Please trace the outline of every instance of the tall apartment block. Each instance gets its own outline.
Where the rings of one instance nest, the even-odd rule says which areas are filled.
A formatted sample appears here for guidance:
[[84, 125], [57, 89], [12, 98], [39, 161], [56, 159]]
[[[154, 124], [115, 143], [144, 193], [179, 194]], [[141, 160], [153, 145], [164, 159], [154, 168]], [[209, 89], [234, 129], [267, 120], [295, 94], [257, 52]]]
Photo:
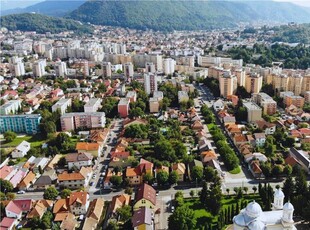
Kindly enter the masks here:
[[10, 70], [13, 76], [17, 76], [15, 77], [21, 76], [25, 74], [25, 69], [23, 61], [22, 63], [22, 58], [20, 58], [15, 56], [11, 58], [10, 59]]
[[83, 129], [84, 128], [104, 128], [105, 126], [106, 121], [105, 114], [104, 112], [100, 112], [90, 113], [81, 112], [79, 113], [67, 113], [62, 115], [60, 119], [62, 131], [68, 131], [75, 130], [79, 128]]
[[249, 101], [245, 101], [247, 102], [243, 102], [243, 106], [246, 108], [247, 112], [247, 121], [251, 123], [252, 122], [259, 121], [257, 120], [262, 120], [262, 110], [256, 103]]
[[256, 73], [252, 73], [247, 75], [246, 74], [245, 87], [247, 92], [250, 93], [259, 93], [262, 87], [263, 77]]
[[157, 76], [155, 74], [147, 73], [149, 74], [144, 74], [144, 87], [147, 94], [150, 94], [154, 92], [155, 90], [156, 92], [158, 87], [157, 84]]
[[18, 133], [35, 134], [39, 132], [40, 132], [39, 126], [41, 118], [41, 115], [37, 114], [30, 114], [28, 115], [6, 115], [0, 116], [0, 133], [3, 133], [7, 131], [12, 131]]
[[59, 108], [61, 115], [62, 115], [66, 113], [67, 108], [71, 106], [72, 104], [72, 99], [70, 98], [63, 98], [61, 99], [52, 106], [52, 112], [54, 112], [58, 110]]
[[66, 63], [61, 61], [59, 61], [55, 63], [55, 68], [56, 76], [65, 77], [63, 76], [67, 75], [67, 70]]
[[99, 111], [97, 110], [103, 106], [101, 106], [102, 100], [103, 99], [98, 98], [91, 98], [84, 106], [84, 112], [93, 113]]
[[170, 58], [165, 58], [167, 59], [163, 59], [163, 71], [165, 75], [173, 74], [175, 70], [176, 61], [174, 59]]
[[4, 115], [15, 114], [21, 107], [21, 101], [19, 100], [11, 100], [9, 101], [4, 104], [0, 106], [0, 115]]
[[229, 71], [227, 71], [222, 74], [219, 79], [220, 91], [220, 95], [226, 98], [228, 97], [226, 96], [232, 95], [236, 92], [237, 86], [237, 80], [236, 76], [232, 75]]
[[110, 62], [103, 62], [102, 65], [102, 77], [104, 78], [113, 76], [112, 75], [112, 67]]
[[133, 77], [134, 73], [134, 68], [132, 63], [130, 62], [126, 63], [124, 65], [124, 74], [126, 78], [128, 78]]
[[32, 67], [33, 73], [33, 75], [36, 77], [41, 77], [45, 75], [46, 74], [45, 70], [46, 64], [46, 60], [40, 60], [36, 61], [33, 65], [33, 69]]
[[277, 109], [277, 105], [276, 101], [273, 100], [268, 94], [264, 93], [259, 93], [257, 94], [253, 94], [252, 97], [253, 101], [263, 108], [263, 113], [265, 114], [272, 115], [276, 113]]
[[130, 100], [129, 98], [121, 98], [118, 104], [118, 112], [120, 116], [124, 118], [128, 117], [129, 112], [129, 108]]

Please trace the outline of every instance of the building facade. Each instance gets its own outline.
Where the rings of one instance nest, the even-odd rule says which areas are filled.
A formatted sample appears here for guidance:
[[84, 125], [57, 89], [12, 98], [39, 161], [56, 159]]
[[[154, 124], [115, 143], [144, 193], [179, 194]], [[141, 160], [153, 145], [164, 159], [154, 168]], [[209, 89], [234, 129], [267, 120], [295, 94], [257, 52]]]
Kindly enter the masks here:
[[18, 133], [35, 134], [39, 132], [40, 132], [39, 125], [42, 117], [38, 114], [31, 114], [27, 115], [10, 115], [0, 116], [0, 133], [3, 133], [7, 131], [12, 131]]

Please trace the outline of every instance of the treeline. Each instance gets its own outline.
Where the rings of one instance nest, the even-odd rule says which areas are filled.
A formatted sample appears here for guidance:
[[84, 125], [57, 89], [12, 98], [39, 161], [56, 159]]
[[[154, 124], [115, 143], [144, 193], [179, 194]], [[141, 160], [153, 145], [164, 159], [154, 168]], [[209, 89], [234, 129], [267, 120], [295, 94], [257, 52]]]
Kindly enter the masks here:
[[220, 129], [216, 126], [214, 126], [214, 127], [210, 129], [210, 132], [217, 148], [222, 158], [225, 165], [229, 171], [233, 170], [239, 167], [239, 160], [234, 151], [229, 145], [226, 140], [226, 138], [225, 136]]
[[281, 42], [296, 43], [300, 43], [309, 44], [310, 42], [310, 24], [300, 24], [302, 25], [295, 26], [291, 26], [285, 25], [278, 27], [274, 27], [273, 29], [275, 32], [275, 36], [272, 41], [275, 42]]
[[79, 34], [84, 33], [92, 33], [93, 31], [90, 25], [84, 25], [78, 22], [71, 19], [56, 18], [38, 14], [25, 13], [23, 14], [17, 14], [9, 15], [1, 17], [1, 27], [5, 27], [9, 30], [14, 31], [18, 30], [25, 31], [35, 31], [38, 33], [48, 33], [46, 32], [54, 33], [58, 33], [70, 31], [73, 31]]
[[272, 62], [279, 62], [279, 61], [283, 62], [283, 67], [286, 68], [301, 69], [305, 69], [310, 68], [310, 48], [300, 44], [295, 47], [291, 47], [287, 45], [277, 43], [270, 47], [264, 46], [266, 45], [255, 44], [252, 49], [245, 46], [234, 47], [228, 51], [228, 55], [229, 53], [233, 59], [243, 59], [244, 64], [252, 63], [260, 65], [264, 67], [272, 66]]

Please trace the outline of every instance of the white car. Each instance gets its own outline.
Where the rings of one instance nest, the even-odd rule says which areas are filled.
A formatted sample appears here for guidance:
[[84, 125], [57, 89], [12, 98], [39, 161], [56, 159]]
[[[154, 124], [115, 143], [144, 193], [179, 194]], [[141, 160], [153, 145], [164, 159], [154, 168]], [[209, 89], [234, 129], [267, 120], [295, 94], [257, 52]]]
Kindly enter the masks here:
[[26, 192], [22, 190], [21, 190], [16, 193], [18, 194], [25, 194]]

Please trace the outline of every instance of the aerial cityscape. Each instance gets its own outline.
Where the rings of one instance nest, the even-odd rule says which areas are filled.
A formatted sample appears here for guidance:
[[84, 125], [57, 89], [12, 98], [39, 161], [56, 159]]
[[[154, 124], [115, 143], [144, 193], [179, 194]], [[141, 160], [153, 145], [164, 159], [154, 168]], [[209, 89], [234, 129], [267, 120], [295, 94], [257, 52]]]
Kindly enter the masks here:
[[0, 230], [22, 229], [83, 230], [246, 230], [310, 230], [310, 9], [306, 2], [242, 1], [85, 1], [38, 0], [26, 2], [16, 0], [12, 2], [1, 0], [0, 38]]

